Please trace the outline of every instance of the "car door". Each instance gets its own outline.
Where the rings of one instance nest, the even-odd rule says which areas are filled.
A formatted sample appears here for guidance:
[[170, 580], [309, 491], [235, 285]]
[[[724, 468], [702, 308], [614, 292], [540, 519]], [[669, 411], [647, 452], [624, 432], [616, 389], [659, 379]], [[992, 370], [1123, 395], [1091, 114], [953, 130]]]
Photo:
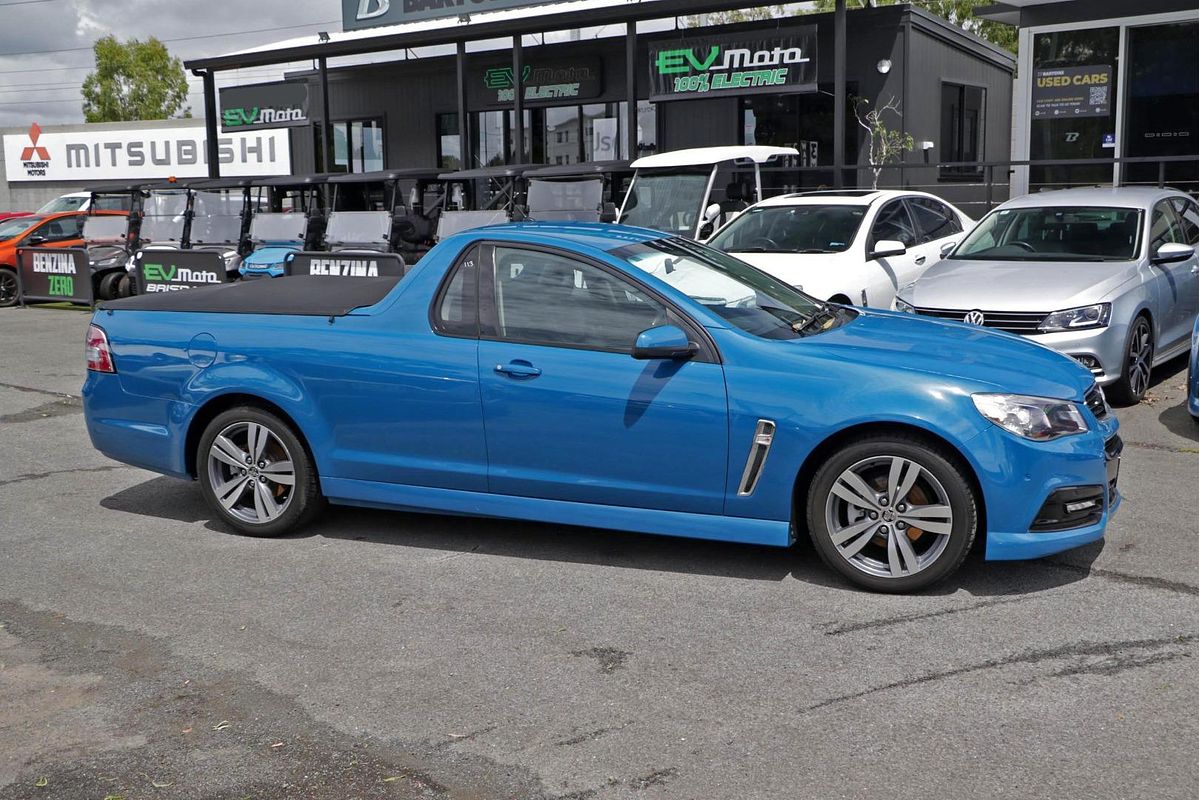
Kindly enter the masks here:
[[[864, 300], [863, 305], [886, 308], [890, 306], [897, 290], [917, 278], [928, 262], [928, 257], [917, 250], [918, 240], [916, 230], [904, 199], [894, 199], [883, 204], [876, 213], [866, 244], [866, 256], [868, 265], [875, 264], [880, 280], [873, 281], [870, 286], [864, 287], [865, 298], [855, 298]], [[871, 255], [877, 242], [891, 240], [902, 242], [908, 248], [904, 254], [876, 258]]]
[[942, 250], [955, 244], [962, 238], [963, 229], [958, 216], [949, 206], [936, 199], [927, 197], [910, 197], [907, 202], [919, 237], [918, 254], [925, 256], [926, 261], [918, 266], [919, 270], [918, 274], [942, 259]]
[[[1177, 197], [1170, 200], [1178, 221], [1183, 241], [1194, 248], [1200, 246], [1200, 209], [1194, 200], [1184, 197]], [[1190, 268], [1187, 278], [1191, 281], [1185, 288], [1185, 298], [1189, 306], [1184, 309], [1185, 323], [1190, 323], [1200, 311], [1200, 262], [1195, 255], [1188, 261]]]
[[1158, 248], [1167, 243], [1187, 243], [1187, 236], [1168, 198], [1156, 203], [1151, 213], [1147, 255], [1151, 260], [1149, 268], [1153, 277], [1153, 293], [1158, 303], [1158, 339], [1156, 351], [1160, 352], [1172, 348], [1190, 335], [1193, 320], [1196, 314], [1196, 281], [1197, 257], [1195, 253], [1188, 259], [1171, 263], [1154, 263], [1152, 259]]
[[[653, 509], [715, 514], [723, 512], [726, 476], [728, 412], [723, 370], [703, 333], [660, 298], [611, 267], [564, 251], [497, 243], [483, 259], [485, 270], [481, 285], [481, 331], [479, 369], [488, 456], [489, 489], [492, 493]], [[638, 332], [669, 321], [684, 327], [700, 348], [691, 360], [635, 360], [630, 354]]]
[[74, 215], [49, 219], [28, 233], [21, 246], [34, 247], [52, 247], [59, 248], [80, 246], [82, 242], [82, 235], [83, 215]]

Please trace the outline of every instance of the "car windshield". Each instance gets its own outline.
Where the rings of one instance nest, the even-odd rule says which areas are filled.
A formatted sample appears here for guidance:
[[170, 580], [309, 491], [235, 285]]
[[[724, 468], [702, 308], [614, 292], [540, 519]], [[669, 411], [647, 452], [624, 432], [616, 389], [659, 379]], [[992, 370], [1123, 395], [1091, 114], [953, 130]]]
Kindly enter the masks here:
[[85, 218], [83, 229], [83, 239], [88, 242], [115, 241], [124, 240], [128, 225], [128, 217], [121, 215], [98, 215]]
[[242, 228], [242, 215], [244, 204], [244, 193], [240, 190], [221, 190], [195, 191], [193, 197], [193, 217], [189, 238], [193, 244], [230, 244], [239, 242]]
[[187, 194], [183, 191], [172, 191], [168, 192], [152, 192], [143, 204], [143, 217], [140, 230], [140, 236], [144, 241], [155, 242], [179, 241], [182, 239], [187, 203]]
[[836, 253], [848, 250], [866, 214], [864, 206], [840, 204], [808, 204], [788, 206], [761, 206], [752, 208], [740, 215], [709, 241], [710, 245], [726, 252]]
[[35, 224], [43, 220], [43, 216], [32, 215], [12, 218], [0, 222], [0, 240], [12, 238], [19, 235]]
[[36, 213], [41, 214], [48, 214], [68, 212], [79, 210], [85, 203], [89, 199], [87, 195], [79, 196], [66, 195], [57, 198], [49, 202], [39, 209]]
[[260, 242], [303, 242], [307, 226], [307, 217], [302, 213], [259, 213], [254, 216], [251, 226], [250, 237], [254, 240]]
[[383, 244], [388, 242], [391, 223], [391, 213], [385, 211], [335, 212], [330, 215], [326, 235], [328, 242], [342, 244], [348, 243], [361, 244]]
[[955, 259], [978, 260], [1045, 261], [1127, 261], [1135, 258], [1138, 251], [1141, 227], [1142, 211], [1138, 209], [1084, 206], [1048, 206], [1000, 209], [988, 216], [967, 236], [951, 257]]
[[648, 228], [690, 237], [695, 233], [698, 213], [705, 196], [710, 178], [710, 172], [700, 172], [665, 174], [641, 174], [636, 176], [631, 186], [619, 221], [624, 224]]
[[597, 221], [600, 215], [603, 193], [603, 180], [599, 177], [592, 179], [550, 180], [531, 180], [528, 187], [527, 202], [530, 217], [539, 220], [558, 220]]
[[807, 323], [824, 309], [821, 303], [745, 263], [722, 252], [693, 241], [679, 238], [671, 238], [629, 245], [614, 251], [614, 255], [675, 288], [738, 328], [760, 337], [772, 339], [790, 339], [802, 336]]

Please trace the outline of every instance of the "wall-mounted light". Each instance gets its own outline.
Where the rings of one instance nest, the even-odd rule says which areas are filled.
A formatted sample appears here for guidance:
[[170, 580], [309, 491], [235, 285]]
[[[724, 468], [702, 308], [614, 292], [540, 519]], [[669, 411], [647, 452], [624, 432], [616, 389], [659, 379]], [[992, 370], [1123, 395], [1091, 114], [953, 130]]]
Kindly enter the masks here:
[[876, 70], [881, 74], [887, 74], [892, 69], [892, 63], [890, 59], [882, 59], [876, 63]]
[[321, 31], [317, 33], [318, 37], [319, 43], [328, 43], [331, 39], [329, 33], [325, 31]]
[[470, 14], [460, 14], [457, 20], [459, 24], [468, 24], [471, 22], [471, 18]]
[[931, 150], [935, 147], [935, 142], [926, 140], [921, 142], [921, 148], [926, 151]]

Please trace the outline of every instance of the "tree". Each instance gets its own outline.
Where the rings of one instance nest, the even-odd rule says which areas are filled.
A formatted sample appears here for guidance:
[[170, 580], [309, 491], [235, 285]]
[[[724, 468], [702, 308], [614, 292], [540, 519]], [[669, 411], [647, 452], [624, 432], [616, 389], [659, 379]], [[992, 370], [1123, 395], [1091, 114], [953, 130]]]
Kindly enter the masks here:
[[711, 25], [720, 25], [773, 19], [786, 16], [784, 6], [751, 8], [721, 12], [713, 12], [685, 17], [685, 27], [703, 27]]
[[902, 118], [899, 102], [893, 97], [881, 106], [871, 109], [869, 99], [861, 98], [854, 98], [854, 112], [859, 125], [867, 132], [868, 158], [873, 174], [872, 189], [878, 189], [878, 181], [883, 168], [886, 164], [900, 160], [904, 151], [913, 149], [914, 139], [910, 134], [888, 128], [883, 118], [886, 113], [890, 112]]
[[123, 44], [111, 35], [98, 39], [94, 46], [96, 69], [85, 78], [82, 87], [84, 116], [87, 122], [97, 122], [165, 119], [176, 115], [191, 117], [190, 110], [183, 108], [188, 92], [186, 75], [181, 60], [171, 56], [162, 42], [152, 36], [144, 42], [132, 38]]
[[[974, 17], [974, 8], [993, 4], [993, 0], [905, 0], [927, 11], [942, 17], [954, 24], [998, 46], [1013, 52], [1017, 51], [1017, 28], [991, 20], [985, 20]], [[857, 8], [892, 5], [899, 0], [846, 0], [846, 8]], [[832, 11], [835, 6], [835, 0], [815, 0], [815, 11]]]

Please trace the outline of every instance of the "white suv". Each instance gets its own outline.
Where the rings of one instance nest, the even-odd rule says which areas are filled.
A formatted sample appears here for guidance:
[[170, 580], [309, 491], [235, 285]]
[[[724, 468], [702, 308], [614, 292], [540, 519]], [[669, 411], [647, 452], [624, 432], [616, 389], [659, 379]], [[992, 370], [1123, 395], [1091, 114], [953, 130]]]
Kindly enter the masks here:
[[928, 193], [881, 190], [833, 190], [784, 195], [756, 203], [710, 237], [706, 243], [751, 264], [818, 299], [840, 303], [891, 309], [897, 289], [916, 280], [925, 269], [940, 260], [975, 225], [973, 220], [957, 208]]

